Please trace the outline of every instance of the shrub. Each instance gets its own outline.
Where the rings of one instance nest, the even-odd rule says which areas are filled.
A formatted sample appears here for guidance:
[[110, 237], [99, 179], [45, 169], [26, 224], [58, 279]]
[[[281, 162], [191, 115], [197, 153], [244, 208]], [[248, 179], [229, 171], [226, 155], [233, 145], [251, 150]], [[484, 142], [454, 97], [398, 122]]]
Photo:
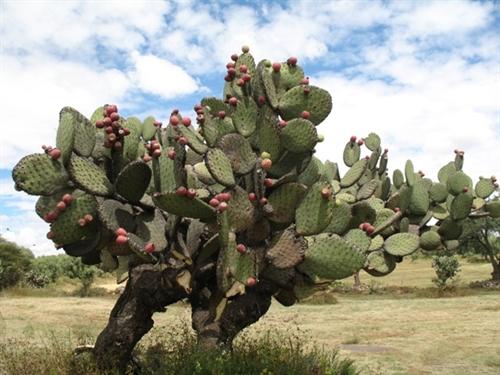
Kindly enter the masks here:
[[31, 251], [12, 242], [7, 241], [0, 236], [0, 290], [16, 285], [20, 281], [22, 280], [24, 273], [30, 269], [32, 260], [34, 256]]
[[456, 256], [450, 256], [444, 255], [442, 256], [436, 256], [433, 258], [432, 265], [436, 273], [437, 277], [432, 280], [440, 289], [445, 289], [447, 286], [447, 282], [455, 277], [460, 270], [460, 265], [458, 260]]

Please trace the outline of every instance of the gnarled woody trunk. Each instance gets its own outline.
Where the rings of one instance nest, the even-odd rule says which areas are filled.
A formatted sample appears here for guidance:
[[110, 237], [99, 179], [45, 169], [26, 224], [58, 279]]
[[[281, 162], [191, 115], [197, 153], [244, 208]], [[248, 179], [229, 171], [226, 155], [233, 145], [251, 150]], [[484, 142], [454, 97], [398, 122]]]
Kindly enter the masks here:
[[[204, 348], [212, 348], [218, 346], [226, 346], [230, 347], [235, 336], [244, 328], [254, 323], [267, 312], [270, 306], [273, 288], [264, 282], [259, 284], [245, 294], [234, 297], [227, 304], [222, 314], [216, 320], [216, 305], [222, 298], [209, 290], [207, 285], [213, 284], [204, 280], [199, 280], [193, 283], [194, 287], [192, 293], [188, 296], [185, 290], [177, 284], [176, 279], [179, 270], [171, 269], [159, 269], [153, 265], [147, 264], [132, 269], [125, 290], [118, 300], [112, 311], [107, 325], [97, 338], [93, 351], [98, 365], [102, 370], [117, 369], [123, 373], [130, 360], [133, 349], [140, 340], [153, 326], [152, 315], [156, 312], [164, 312], [166, 306], [188, 297], [192, 307], [192, 326], [197, 333], [200, 346]], [[214, 278], [213, 274], [208, 278]]]

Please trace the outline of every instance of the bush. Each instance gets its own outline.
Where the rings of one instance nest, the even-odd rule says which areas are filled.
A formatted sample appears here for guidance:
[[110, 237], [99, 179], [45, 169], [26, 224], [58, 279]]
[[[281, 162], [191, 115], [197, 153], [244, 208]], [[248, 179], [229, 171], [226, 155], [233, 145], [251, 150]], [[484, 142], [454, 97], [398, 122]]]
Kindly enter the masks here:
[[[150, 339], [148, 345], [141, 344], [135, 352], [135, 363], [128, 373], [141, 374], [170, 375], [217, 375], [221, 374], [242, 375], [276, 375], [280, 374], [299, 375], [349, 375], [357, 373], [351, 360], [339, 359], [336, 352], [316, 349], [306, 349], [306, 340], [302, 336], [268, 332], [264, 335], [258, 336], [243, 333], [237, 340], [233, 351], [215, 350], [202, 350], [198, 347], [194, 336], [187, 326], [180, 325], [177, 329], [170, 327], [161, 331]], [[0, 373], [24, 374], [63, 374], [82, 375], [103, 374], [97, 370], [90, 351], [74, 356], [73, 351], [76, 344], [73, 340], [49, 336], [42, 344], [24, 339], [0, 341]]]
[[437, 277], [432, 280], [440, 289], [446, 289], [448, 281], [454, 278], [460, 270], [460, 265], [458, 260], [456, 256], [450, 256], [445, 255], [441, 256], [436, 256], [433, 258], [432, 265], [436, 273]]
[[43, 288], [50, 284], [52, 280], [50, 278], [47, 274], [32, 269], [33, 270], [28, 271], [24, 278], [25, 285], [31, 288]]
[[31, 251], [14, 243], [7, 241], [0, 236], [0, 290], [16, 285], [20, 281], [21, 281], [24, 275], [31, 267], [31, 262], [34, 257]]

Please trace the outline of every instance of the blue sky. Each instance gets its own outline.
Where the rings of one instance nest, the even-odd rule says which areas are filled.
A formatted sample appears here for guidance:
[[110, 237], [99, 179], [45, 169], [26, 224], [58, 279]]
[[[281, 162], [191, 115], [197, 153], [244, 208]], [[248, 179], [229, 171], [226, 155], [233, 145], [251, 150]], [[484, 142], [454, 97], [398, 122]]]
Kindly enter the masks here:
[[221, 96], [225, 62], [244, 45], [249, 45], [256, 59], [286, 60], [290, 56], [297, 56], [312, 83], [331, 91], [334, 102], [332, 114], [318, 129], [327, 138], [318, 148], [317, 156], [340, 162], [343, 146], [350, 135], [365, 136], [371, 131], [378, 132], [389, 151], [391, 168], [403, 167], [406, 158], [412, 158], [416, 167], [434, 178], [440, 166], [451, 159], [456, 147], [466, 151], [465, 169], [473, 176], [500, 174], [500, 6], [493, 2], [444, 1], [235, 1], [223, 0], [207, 2], [195, 1], [1, 1], [1, 51], [0, 94], [3, 116], [0, 138], [0, 234], [32, 248], [36, 254], [56, 254], [50, 241], [44, 239], [49, 227], [33, 214], [35, 198], [14, 191], [10, 175], [12, 167], [25, 154], [41, 151], [40, 145], [54, 143], [59, 109], [69, 104], [89, 116], [95, 108], [105, 103], [117, 103], [122, 114], [144, 117], [151, 114], [164, 120], [174, 107], [192, 115], [191, 107], [205, 96]]

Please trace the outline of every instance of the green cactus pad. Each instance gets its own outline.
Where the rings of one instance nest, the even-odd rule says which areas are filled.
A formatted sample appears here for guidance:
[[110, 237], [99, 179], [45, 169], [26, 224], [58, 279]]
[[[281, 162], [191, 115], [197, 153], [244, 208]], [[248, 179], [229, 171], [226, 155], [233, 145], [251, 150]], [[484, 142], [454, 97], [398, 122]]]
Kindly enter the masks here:
[[385, 250], [390, 254], [396, 256], [405, 256], [410, 254], [417, 250], [419, 246], [419, 236], [411, 233], [396, 233], [391, 236], [385, 240], [384, 245]]
[[412, 187], [416, 180], [415, 175], [413, 163], [412, 164], [411, 160], [407, 160], [405, 166], [405, 175], [407, 185]]
[[360, 250], [364, 252], [368, 251], [369, 247], [370, 247], [371, 241], [370, 237], [363, 231], [359, 229], [355, 228], [357, 229], [352, 229], [350, 230], [343, 236], [344, 240], [345, 240], [355, 245]]
[[205, 154], [208, 150], [208, 148], [199, 137], [199, 135], [190, 128], [185, 126], [177, 126], [177, 129], [180, 135], [185, 137], [187, 140], [189, 147], [193, 150], [199, 154]]
[[294, 87], [299, 85], [304, 77], [304, 72], [302, 68], [298, 65], [293, 66], [285, 62], [281, 64], [279, 86], [279, 92], [285, 92], [289, 90]]
[[235, 110], [231, 116], [234, 126], [238, 132], [240, 134], [245, 137], [252, 135], [256, 131], [257, 115], [257, 106], [251, 97], [246, 97], [240, 100], [239, 100]]
[[393, 256], [384, 252], [384, 251], [379, 250], [370, 253], [367, 258], [367, 266], [363, 269], [371, 275], [377, 277], [381, 277], [390, 274], [396, 267], [396, 263]]
[[249, 173], [254, 168], [256, 160], [255, 155], [250, 144], [242, 135], [236, 134], [228, 134], [221, 138], [217, 145], [229, 159], [233, 170], [235, 174], [240, 175]]
[[159, 252], [165, 249], [168, 244], [165, 233], [166, 231], [166, 221], [159, 209], [155, 209], [153, 213], [148, 212], [144, 212], [136, 216], [135, 220], [137, 225], [135, 233], [141, 238], [147, 242], [152, 242], [155, 246], [155, 251]]
[[378, 250], [382, 248], [384, 243], [384, 238], [379, 234], [372, 238], [369, 246], [368, 251], [374, 251]]
[[269, 195], [268, 199], [269, 203], [273, 208], [273, 213], [269, 216], [269, 220], [278, 223], [291, 223], [294, 218], [296, 208], [304, 196], [307, 189], [304, 185], [292, 182], [280, 186]]
[[324, 164], [324, 170], [323, 172], [326, 178], [330, 181], [334, 180], [338, 182], [340, 181], [338, 165], [335, 163], [328, 160], [326, 160]]
[[100, 233], [98, 229], [99, 228], [95, 228], [95, 232], [91, 234], [86, 238], [72, 243], [66, 244], [62, 247], [67, 255], [75, 257], [82, 257], [91, 253], [99, 250], [95, 247], [98, 245], [100, 238]]
[[126, 256], [132, 254], [133, 252], [128, 244], [128, 243], [122, 245], [118, 245], [115, 241], [110, 241], [106, 246], [106, 250], [110, 253], [115, 256]]
[[307, 275], [312, 279], [316, 277], [333, 280], [338, 280], [352, 275], [361, 269], [364, 265], [365, 261], [365, 257], [356, 246], [348, 242], [337, 235], [320, 235], [307, 238], [308, 242], [308, 248], [306, 252], [304, 261], [297, 266], [299, 270]]
[[450, 162], [444, 166], [439, 170], [438, 175], [438, 179], [440, 183], [446, 184], [449, 177], [453, 174], [457, 172], [456, 166], [455, 166], [454, 162]]
[[430, 198], [435, 202], [440, 203], [445, 202], [448, 195], [448, 191], [446, 185], [441, 183], [433, 183], [429, 191]]
[[230, 160], [221, 149], [209, 149], [206, 155], [205, 161], [206, 165], [212, 176], [217, 182], [225, 186], [230, 187], [235, 186], [235, 181]]
[[[206, 113], [210, 110], [206, 107], [204, 107], [204, 112], [205, 112], [203, 124], [202, 122], [201, 127], [205, 141], [209, 147], [214, 147], [219, 137], [218, 123], [217, 120], [208, 113]], [[232, 126], [232, 121], [231, 124]]]
[[386, 173], [388, 162], [388, 157], [387, 153], [383, 153], [381, 157], [378, 169], [378, 174], [381, 176], [385, 171]]
[[245, 52], [245, 53], [240, 54], [236, 62], [235, 67], [235, 69], [238, 73], [241, 66], [242, 65], [246, 65], [248, 70], [248, 75], [249, 73], [252, 77], [255, 73], [256, 66], [254, 58], [249, 52]]
[[126, 127], [130, 130], [130, 134], [124, 137], [123, 146], [123, 156], [128, 162], [136, 160], [138, 157], [138, 147], [142, 133], [142, 123], [138, 118], [134, 117], [127, 118]]
[[153, 197], [153, 201], [157, 207], [169, 213], [180, 216], [199, 219], [204, 222], [210, 222], [215, 220], [215, 210], [210, 206], [198, 198], [189, 198], [185, 196], [181, 196], [173, 192], [164, 192], [166, 193], [156, 194]]
[[222, 100], [214, 97], [206, 97], [201, 100], [201, 105], [204, 107], [204, 113], [206, 116], [207, 112], [205, 108], [208, 107], [208, 113], [214, 117], [218, 116], [218, 115], [220, 111], [224, 111], [227, 115], [231, 114], [232, 110], [232, 108]]
[[375, 192], [378, 187], [380, 183], [380, 181], [373, 179], [363, 184], [357, 192], [356, 197], [357, 200], [361, 200], [370, 198]]
[[260, 153], [265, 152], [270, 153], [270, 159], [274, 162], [278, 160], [282, 153], [282, 147], [280, 141], [279, 131], [276, 116], [273, 110], [268, 106], [262, 106], [259, 110], [257, 119], [258, 129], [258, 146]]
[[331, 195], [328, 199], [322, 198], [321, 190], [326, 187], [332, 189], [330, 184], [322, 182], [318, 182], [311, 186], [304, 198], [297, 208], [295, 215], [295, 220], [297, 227], [297, 232], [301, 235], [308, 235], [320, 233], [329, 223], [331, 219], [334, 202]]
[[40, 196], [36, 203], [35, 210], [38, 216], [42, 218], [51, 211], [53, 211], [58, 203], [62, 198], [65, 194], [69, 194], [73, 195], [73, 198], [83, 194], [83, 192], [79, 190], [75, 190], [69, 187], [57, 191], [53, 194], [48, 196]]
[[220, 251], [219, 256], [217, 263], [217, 281], [218, 287], [224, 294], [230, 289], [236, 279], [234, 277], [237, 271], [238, 260], [241, 255], [237, 252], [236, 247], [237, 245], [236, 240], [236, 236], [233, 232], [228, 232], [227, 243], [222, 247]]
[[285, 151], [281, 156], [278, 161], [274, 162], [271, 168], [268, 172], [270, 177], [279, 178], [295, 170], [301, 162], [302, 163], [311, 153], [304, 153], [298, 154], [287, 151]]
[[404, 178], [403, 174], [399, 169], [395, 169], [393, 173], [393, 180], [394, 184], [397, 189], [401, 188], [401, 187], [404, 183]]
[[73, 150], [76, 128], [76, 120], [75, 116], [78, 112], [70, 107], [65, 107], [60, 111], [59, 118], [59, 124], [56, 137], [56, 146], [61, 152], [61, 160], [64, 165], [66, 165], [70, 157]]
[[329, 224], [324, 230], [324, 232], [342, 235], [348, 230], [350, 226], [350, 222], [352, 218], [351, 213], [351, 209], [350, 205], [346, 203], [342, 203], [342, 204], [334, 206], [332, 212], [332, 218]]
[[22, 190], [31, 195], [51, 195], [56, 191], [66, 186], [68, 180], [68, 176], [61, 163], [53, 160], [47, 154], [32, 154], [22, 158], [13, 169], [12, 176], [17, 190]]
[[375, 172], [376, 166], [380, 157], [381, 153], [381, 151], [379, 147], [378, 149], [374, 150], [370, 156], [368, 164], [368, 168], [374, 172]]
[[458, 171], [450, 175], [447, 181], [447, 187], [450, 194], [457, 195], [463, 192], [464, 188], [468, 188], [468, 191], [472, 191], [472, 181], [469, 176], [464, 173], [460, 171]]
[[[375, 228], [375, 231], [377, 231], [382, 227], [386, 226], [390, 220], [394, 219], [393, 218], [396, 213], [392, 210], [390, 209], [384, 208], [382, 209], [377, 211], [376, 216], [376, 218], [373, 224]], [[394, 233], [394, 230], [392, 226], [389, 226], [380, 233], [385, 237], [389, 236]]]
[[449, 213], [444, 204], [442, 204], [432, 207], [433, 217], [438, 220], [442, 220], [446, 219], [449, 215]]
[[374, 151], [379, 149], [381, 141], [379, 136], [375, 133], [369, 133], [369, 134], [365, 139], [364, 137], [364, 142], [366, 146], [370, 151]]
[[[55, 222], [51, 224], [51, 231], [54, 233], [53, 242], [60, 245], [65, 245], [93, 237], [96, 230], [96, 199], [91, 195], [85, 194], [74, 199], [70, 205], [61, 213]], [[79, 220], [88, 214], [92, 215], [94, 219], [92, 222], [82, 227], [79, 224]]]
[[344, 188], [351, 186], [357, 182], [362, 176], [367, 168], [368, 162], [366, 159], [361, 159], [354, 163], [352, 167], [346, 173], [342, 178], [340, 182], [340, 186]]
[[308, 186], [312, 185], [320, 179], [323, 168], [322, 161], [317, 158], [313, 156], [310, 160], [307, 166], [303, 172], [299, 174], [297, 181], [302, 184]]
[[[92, 153], [93, 150], [96, 143], [96, 133], [94, 125], [83, 115], [77, 111], [69, 107], [65, 107], [61, 112], [68, 110], [73, 118], [73, 121], [75, 130], [73, 147], [73, 151], [79, 155], [85, 157], [89, 157]], [[62, 118], [62, 112], [61, 115]]]
[[268, 103], [274, 109], [278, 108], [280, 95], [279, 95], [277, 86], [279, 81], [279, 73], [278, 75], [274, 73], [269, 61], [264, 60], [259, 63], [258, 68], [258, 72], [260, 80], [258, 86], [262, 86], [264, 89]]
[[279, 269], [293, 267], [300, 263], [304, 259], [304, 254], [307, 248], [307, 243], [305, 239], [297, 234], [292, 228], [289, 228], [284, 231], [275, 235], [272, 239], [266, 255], [267, 258], [273, 266]]
[[145, 119], [144, 118], [142, 129], [142, 137], [145, 141], [149, 141], [154, 138], [157, 132], [157, 128], [154, 124], [156, 120], [153, 116], [150, 116]]
[[171, 192], [176, 189], [177, 185], [175, 174], [175, 162], [172, 160], [163, 152], [161, 156], [158, 158], [159, 166], [159, 172], [160, 184], [161, 188], [160, 192]]
[[484, 199], [489, 197], [495, 190], [494, 182], [490, 179], [480, 178], [480, 180], [476, 183], [475, 188], [475, 192], [477, 196]]
[[485, 209], [488, 212], [492, 218], [496, 218], [500, 217], [500, 201], [493, 201], [485, 204]]
[[126, 165], [119, 174], [115, 182], [115, 186], [116, 192], [124, 198], [133, 203], [138, 203], [144, 194], [150, 182], [151, 176], [151, 170], [147, 164], [142, 161], [136, 161]]
[[453, 220], [450, 216], [442, 221], [439, 227], [438, 232], [444, 240], [454, 240], [459, 238], [463, 231], [463, 227], [461, 223]]
[[361, 151], [360, 146], [356, 143], [358, 142], [353, 142], [349, 141], [345, 146], [343, 153], [343, 160], [345, 164], [349, 167], [351, 167], [356, 162], [359, 160]]
[[118, 228], [124, 228], [128, 232], [134, 232], [136, 227], [134, 220], [134, 212], [132, 206], [112, 199], [106, 199], [99, 203], [97, 209], [97, 213], [100, 221], [104, 224], [107, 229], [113, 233], [115, 233]]
[[199, 162], [201, 163], [198, 163], [193, 166], [193, 170], [197, 177], [199, 181], [206, 185], [212, 185], [216, 183], [209, 171], [204, 162]]
[[313, 123], [308, 120], [300, 118], [289, 120], [285, 128], [284, 126], [281, 132], [281, 142], [284, 148], [292, 152], [298, 153], [310, 151], [315, 147], [318, 138], [316, 129]]
[[330, 94], [325, 90], [315, 86], [308, 86], [309, 92], [305, 94], [303, 86], [296, 86], [285, 93], [279, 100], [279, 109], [283, 117], [286, 121], [299, 117], [303, 111], [308, 111], [310, 114], [309, 120], [316, 125], [320, 124], [329, 114], [332, 108], [332, 99]]
[[227, 213], [230, 225], [232, 230], [236, 233], [245, 230], [250, 227], [254, 223], [255, 217], [255, 210], [253, 205], [248, 198], [248, 193], [244, 189], [239, 186], [235, 186], [231, 193], [231, 199], [228, 204], [228, 208]]
[[423, 233], [420, 237], [420, 243], [419, 241], [420, 246], [423, 250], [427, 250], [430, 251], [435, 250], [441, 246], [441, 240], [440, 236], [437, 232], [433, 230], [429, 230], [429, 231]]
[[364, 201], [358, 202], [351, 206], [351, 216], [352, 216], [350, 224], [351, 227], [358, 227], [362, 223], [372, 223], [376, 220], [377, 211], [369, 204], [368, 200]]
[[450, 211], [452, 219], [457, 220], [464, 219], [470, 214], [473, 202], [473, 195], [469, 192], [463, 193], [457, 195], [452, 201]]
[[113, 186], [108, 179], [105, 173], [95, 164], [87, 159], [74, 155], [72, 155], [68, 165], [68, 170], [72, 180], [78, 187], [92, 194], [104, 196], [110, 196], [113, 192]]
[[429, 194], [426, 186], [419, 181], [412, 186], [411, 187], [411, 191], [410, 200], [409, 204], [408, 209], [412, 214], [417, 215], [425, 215], [429, 208], [430, 203], [429, 198]]

